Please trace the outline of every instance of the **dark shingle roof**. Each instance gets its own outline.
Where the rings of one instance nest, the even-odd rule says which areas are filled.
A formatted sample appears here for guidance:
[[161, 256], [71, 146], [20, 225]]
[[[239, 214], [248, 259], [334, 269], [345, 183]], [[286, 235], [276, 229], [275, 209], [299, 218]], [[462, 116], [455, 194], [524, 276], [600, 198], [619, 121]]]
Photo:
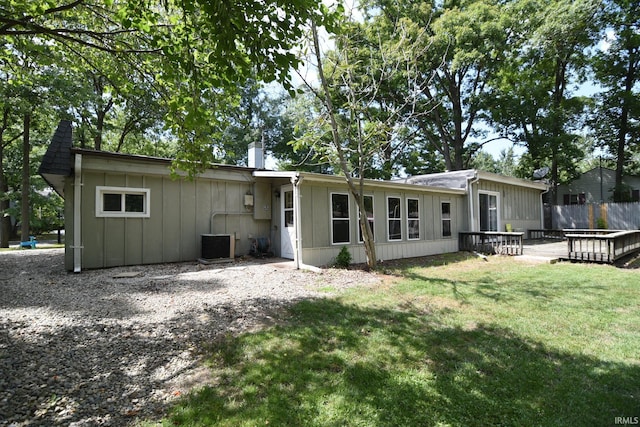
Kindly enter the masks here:
[[64, 178], [72, 175], [71, 155], [72, 139], [72, 125], [70, 121], [66, 120], [61, 120], [53, 136], [50, 144], [44, 156], [38, 171], [41, 176], [54, 188], [54, 190], [64, 197]]

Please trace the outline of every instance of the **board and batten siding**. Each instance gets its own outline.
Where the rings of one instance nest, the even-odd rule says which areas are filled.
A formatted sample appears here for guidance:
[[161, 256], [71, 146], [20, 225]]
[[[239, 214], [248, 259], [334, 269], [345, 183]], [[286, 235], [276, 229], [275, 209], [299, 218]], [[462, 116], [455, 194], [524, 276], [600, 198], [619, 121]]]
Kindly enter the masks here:
[[475, 199], [474, 204], [476, 227], [479, 231], [479, 205], [478, 192], [486, 191], [500, 194], [500, 218], [499, 231], [505, 231], [506, 224], [511, 224], [513, 230], [520, 230], [525, 231], [529, 229], [537, 229], [542, 228], [541, 209], [541, 191], [537, 189], [490, 181], [482, 180], [474, 185], [473, 195]]
[[[109, 172], [109, 162], [85, 157], [82, 175], [82, 268], [86, 269], [128, 265], [134, 265], [197, 260], [201, 255], [201, 234], [230, 234], [236, 238], [236, 253], [244, 254], [249, 252], [250, 243], [249, 236], [269, 235], [270, 220], [254, 220], [252, 212], [243, 206], [244, 195], [253, 191], [250, 173], [236, 172], [234, 177], [227, 171], [223, 180], [197, 178], [191, 181], [184, 179], [171, 179], [167, 170], [165, 175], [126, 172], [122, 160], [118, 163], [122, 171]], [[149, 218], [113, 218], [96, 216], [96, 190], [98, 186], [141, 188], [149, 189]], [[70, 202], [73, 198], [73, 179], [68, 179], [65, 188], [65, 215], [73, 221], [73, 210]], [[65, 266], [69, 271], [73, 269], [72, 249], [73, 229], [68, 229], [66, 241], [68, 246], [66, 253]]]
[[[376, 245], [376, 255], [379, 260], [386, 260], [430, 255], [458, 251], [457, 233], [464, 222], [463, 196], [456, 194], [398, 191], [365, 186], [364, 195], [373, 196], [374, 210], [374, 233]], [[353, 197], [349, 195], [350, 244], [331, 244], [331, 217], [330, 213], [331, 193], [348, 194], [347, 188], [316, 183], [303, 184], [300, 189], [301, 203], [301, 234], [302, 256], [304, 263], [312, 265], [328, 265], [332, 263], [342, 247], [347, 246], [352, 256], [352, 263], [366, 263], [366, 256], [363, 244], [359, 242], [359, 229], [357, 205]], [[399, 197], [402, 205], [402, 241], [387, 241], [387, 197]], [[416, 240], [409, 240], [407, 234], [406, 202], [407, 198], [417, 199], [419, 204], [420, 218], [420, 238]], [[452, 237], [442, 237], [441, 205], [442, 201], [451, 203], [451, 215]]]

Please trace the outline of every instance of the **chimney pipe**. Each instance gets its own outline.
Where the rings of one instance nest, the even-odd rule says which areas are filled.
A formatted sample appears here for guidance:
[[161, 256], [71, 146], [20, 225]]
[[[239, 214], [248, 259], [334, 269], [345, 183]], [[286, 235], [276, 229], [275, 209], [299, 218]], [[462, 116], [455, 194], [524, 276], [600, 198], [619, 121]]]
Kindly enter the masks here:
[[248, 167], [253, 168], [260, 169], [264, 169], [264, 146], [262, 142], [254, 142], [249, 144], [248, 151]]

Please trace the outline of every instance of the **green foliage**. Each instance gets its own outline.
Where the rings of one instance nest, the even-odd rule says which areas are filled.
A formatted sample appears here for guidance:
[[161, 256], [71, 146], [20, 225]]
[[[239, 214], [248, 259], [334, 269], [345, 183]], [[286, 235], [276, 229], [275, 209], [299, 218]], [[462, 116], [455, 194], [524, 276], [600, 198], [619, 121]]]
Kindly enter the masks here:
[[339, 252], [335, 259], [335, 265], [341, 268], [348, 268], [351, 263], [352, 259], [352, 257], [347, 247], [343, 246]]
[[606, 229], [608, 228], [607, 223], [605, 219], [601, 217], [598, 217], [596, 221], [596, 228], [599, 229]]
[[[640, 11], [638, 2], [626, 0], [606, 1], [606, 7], [601, 10], [599, 16], [601, 24], [600, 36], [606, 48], [598, 49], [592, 60], [592, 65], [597, 83], [604, 89], [595, 98], [595, 106], [590, 122], [595, 137], [600, 145], [616, 158], [616, 187], [622, 186], [623, 175], [637, 173], [637, 162], [632, 161], [634, 153], [638, 153], [640, 146], [637, 142], [640, 136], [640, 92], [639, 88], [640, 78], [640, 35], [638, 31]], [[618, 201], [625, 201], [617, 197], [623, 194], [616, 194], [614, 198]]]
[[[0, 10], [0, 35], [6, 56], [17, 51], [32, 59], [37, 51], [49, 51], [51, 55], [41, 57], [36, 65], [55, 68], [68, 82], [55, 90], [68, 96], [67, 102], [60, 106], [60, 114], [78, 116], [77, 136], [81, 145], [122, 151], [138, 149], [150, 129], [156, 134], [161, 122], [180, 142], [180, 147], [172, 153], [179, 158], [178, 165], [195, 172], [214, 157], [212, 152], [226, 123], [227, 107], [235, 104], [238, 87], [250, 77], [265, 81], [279, 81], [289, 88], [289, 68], [298, 66], [299, 60], [292, 52], [305, 36], [305, 25], [312, 21], [333, 29], [338, 8], [332, 12], [318, 0], [274, 1], [259, 2], [245, 1], [231, 3], [215, 0], [166, 1], [161, 8], [152, 3], [129, 0], [118, 2], [103, 0], [89, 4], [81, 1], [60, 5], [55, 2], [14, 0], [10, 7]], [[105, 134], [113, 138], [102, 147]]]
[[401, 277], [395, 282], [355, 289], [336, 298], [304, 301], [293, 306], [281, 324], [261, 331], [217, 341], [207, 354], [215, 384], [194, 391], [176, 404], [163, 425], [216, 426], [261, 425], [349, 426], [488, 425], [537, 425], [574, 426], [577, 420], [586, 425], [610, 425], [618, 414], [635, 413], [640, 375], [636, 357], [640, 349], [637, 273], [611, 267], [564, 264], [526, 266], [511, 259], [497, 259], [489, 261], [448, 259], [448, 265], [410, 264], [395, 272]]

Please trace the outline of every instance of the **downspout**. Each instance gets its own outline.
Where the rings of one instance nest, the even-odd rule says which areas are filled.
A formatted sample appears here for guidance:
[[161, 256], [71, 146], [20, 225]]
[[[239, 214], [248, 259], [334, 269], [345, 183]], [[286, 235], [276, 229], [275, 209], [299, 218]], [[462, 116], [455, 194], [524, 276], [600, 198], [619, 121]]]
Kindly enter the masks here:
[[296, 269], [302, 269], [317, 272], [321, 272], [320, 268], [314, 266], [308, 265], [303, 262], [302, 249], [301, 228], [301, 195], [299, 186], [304, 178], [297, 174], [290, 179], [293, 186], [294, 208], [294, 216], [295, 214], [294, 223], [295, 242], [294, 259], [294, 264]]
[[295, 215], [294, 224], [295, 241], [294, 262], [296, 269], [300, 269], [302, 264], [302, 252], [300, 235], [301, 231], [301, 196], [299, 188], [299, 184], [302, 182], [302, 178], [297, 174], [290, 179], [293, 186], [294, 210]]
[[474, 207], [473, 184], [478, 183], [479, 179], [477, 171], [474, 171], [474, 176], [467, 179], [467, 186], [469, 201], [469, 209], [470, 217], [469, 215], [470, 227], [470, 231], [474, 232], [476, 227], [474, 216], [475, 212]]
[[82, 187], [82, 154], [75, 154], [74, 175], [74, 193], [73, 228], [73, 272], [78, 274], [81, 270], [81, 252], [82, 248], [81, 229], [81, 203], [82, 199], [81, 195]]

